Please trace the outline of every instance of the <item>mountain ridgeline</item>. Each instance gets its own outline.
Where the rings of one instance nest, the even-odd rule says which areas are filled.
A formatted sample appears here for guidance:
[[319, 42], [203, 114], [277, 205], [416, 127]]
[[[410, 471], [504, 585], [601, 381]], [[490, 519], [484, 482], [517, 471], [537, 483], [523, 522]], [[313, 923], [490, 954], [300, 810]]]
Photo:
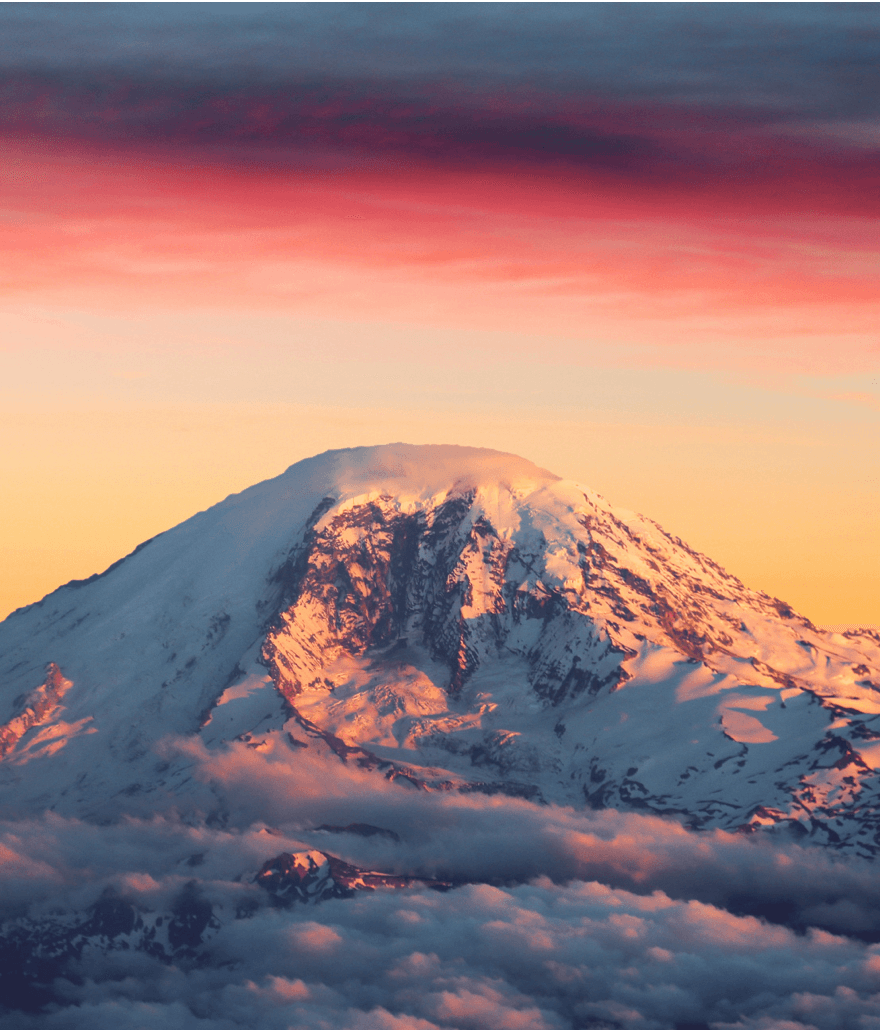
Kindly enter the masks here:
[[635, 809], [673, 818], [692, 828], [765, 831], [870, 856], [880, 847], [880, 639], [868, 632], [831, 633], [818, 629], [783, 603], [746, 586], [647, 518], [611, 507], [600, 496], [513, 456], [472, 448], [392, 446], [326, 453], [297, 465], [162, 534], [100, 576], [65, 586], [0, 624], [0, 793], [8, 810], [24, 814], [48, 809], [79, 818], [102, 820], [189, 808], [228, 817], [222, 785], [192, 775], [192, 756], [168, 742], [193, 741], [209, 755], [242, 750], [306, 766], [314, 758], [333, 760], [422, 791], [498, 794], [581, 808]]

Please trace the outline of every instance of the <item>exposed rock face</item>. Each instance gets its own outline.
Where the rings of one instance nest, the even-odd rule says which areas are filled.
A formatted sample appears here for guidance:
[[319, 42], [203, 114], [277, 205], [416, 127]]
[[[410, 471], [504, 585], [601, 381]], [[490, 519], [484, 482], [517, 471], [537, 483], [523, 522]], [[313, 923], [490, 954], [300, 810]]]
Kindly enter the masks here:
[[0, 758], [11, 752], [28, 731], [49, 721], [58, 711], [63, 697], [72, 685], [70, 681], [65, 679], [56, 664], [50, 662], [46, 669], [46, 677], [44, 682], [28, 693], [12, 702], [17, 713], [0, 727]]
[[[262, 653], [280, 692], [292, 703], [303, 690], [321, 687], [326, 668], [342, 656], [361, 656], [415, 643], [448, 668], [447, 694], [456, 698], [475, 669], [504, 651], [529, 659], [533, 667], [531, 688], [554, 705], [585, 691], [593, 695], [628, 678], [619, 661], [634, 651], [614, 643], [590, 616], [585, 585], [579, 593], [546, 587], [540, 579], [541, 555], [524, 550], [498, 532], [477, 508], [472, 493], [410, 515], [397, 512], [390, 497], [335, 515], [326, 526], [313, 533], [295, 561], [301, 575], [293, 582], [292, 599], [267, 637]], [[558, 642], [563, 639], [566, 660], [558, 661]]]
[[427, 886], [437, 889], [445, 889], [452, 885], [443, 881], [366, 871], [322, 851], [284, 853], [266, 862], [254, 881], [280, 903], [314, 903], [332, 898], [351, 897], [357, 890], [400, 889], [415, 886]]

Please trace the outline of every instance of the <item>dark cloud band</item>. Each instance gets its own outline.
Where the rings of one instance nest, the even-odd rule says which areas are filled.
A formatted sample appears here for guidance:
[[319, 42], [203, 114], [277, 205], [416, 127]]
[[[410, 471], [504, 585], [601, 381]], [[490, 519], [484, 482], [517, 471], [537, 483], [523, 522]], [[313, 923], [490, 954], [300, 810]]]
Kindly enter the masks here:
[[561, 98], [545, 93], [463, 93], [444, 83], [412, 90], [398, 82], [339, 81], [297, 81], [262, 90], [218, 84], [167, 83], [113, 76], [96, 77], [11, 75], [0, 86], [0, 134], [28, 140], [83, 142], [104, 148], [136, 146], [173, 160], [205, 159], [245, 167], [379, 167], [391, 172], [411, 166], [519, 173], [526, 171], [567, 175], [597, 175], [626, 187], [656, 187], [679, 192], [696, 188], [731, 198], [764, 194], [776, 207], [830, 205], [864, 213], [874, 205], [878, 172], [875, 154], [865, 141], [832, 134], [815, 138], [769, 125], [764, 117], [743, 109], [707, 110], [656, 104], [625, 104], [595, 97]]
[[467, 90], [527, 85], [564, 94], [685, 102], [707, 107], [751, 107], [796, 116], [855, 117], [878, 112], [880, 92], [880, 14], [875, 4], [536, 4], [269, 4], [73, 4], [0, 5], [0, 67], [20, 71], [86, 72], [113, 69], [158, 82], [181, 75], [217, 86], [278, 83], [315, 76], [326, 82], [340, 76], [381, 81], [435, 81], [444, 75]]
[[177, 154], [192, 151], [242, 165], [340, 166], [431, 164], [478, 170], [490, 168], [586, 172], [683, 189], [702, 187], [729, 194], [767, 188], [780, 204], [815, 197], [861, 210], [876, 191], [876, 149], [870, 128], [880, 113], [880, 15], [875, 5], [524, 4], [412, 5], [356, 4], [0, 5], [0, 131], [33, 139], [71, 139], [106, 146], [135, 145]]

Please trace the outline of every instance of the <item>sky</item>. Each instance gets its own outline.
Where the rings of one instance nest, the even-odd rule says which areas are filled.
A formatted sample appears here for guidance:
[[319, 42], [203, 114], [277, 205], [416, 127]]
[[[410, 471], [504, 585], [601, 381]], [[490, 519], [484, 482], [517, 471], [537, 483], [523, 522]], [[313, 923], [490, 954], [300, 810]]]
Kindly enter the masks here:
[[512, 451], [655, 519], [754, 587], [782, 598], [821, 626], [880, 626], [878, 512], [880, 239], [880, 7], [875, 4], [70, 4], [0, 4], [0, 616], [70, 580], [99, 571], [144, 540], [228, 495], [325, 449], [396, 441], [470, 444]]

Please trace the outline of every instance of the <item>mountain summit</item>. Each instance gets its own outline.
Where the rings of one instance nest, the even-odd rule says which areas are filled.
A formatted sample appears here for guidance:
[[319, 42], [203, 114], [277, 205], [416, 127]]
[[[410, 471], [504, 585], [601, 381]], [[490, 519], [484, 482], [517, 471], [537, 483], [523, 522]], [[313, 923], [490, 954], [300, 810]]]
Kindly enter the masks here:
[[154, 538], [99, 576], [66, 585], [0, 623], [0, 794], [7, 811], [43, 810], [101, 820], [191, 806], [225, 817], [223, 783], [193, 776], [193, 753], [257, 752], [269, 763], [319, 755], [421, 790], [497, 793], [580, 807], [636, 808], [673, 817], [691, 827], [757, 830], [766, 827], [868, 856], [880, 849], [880, 638], [869, 632], [831, 633], [818, 629], [787, 605], [746, 586], [647, 518], [612, 507], [593, 492], [511, 455], [477, 448], [398, 445], [330, 452], [304, 461]]

